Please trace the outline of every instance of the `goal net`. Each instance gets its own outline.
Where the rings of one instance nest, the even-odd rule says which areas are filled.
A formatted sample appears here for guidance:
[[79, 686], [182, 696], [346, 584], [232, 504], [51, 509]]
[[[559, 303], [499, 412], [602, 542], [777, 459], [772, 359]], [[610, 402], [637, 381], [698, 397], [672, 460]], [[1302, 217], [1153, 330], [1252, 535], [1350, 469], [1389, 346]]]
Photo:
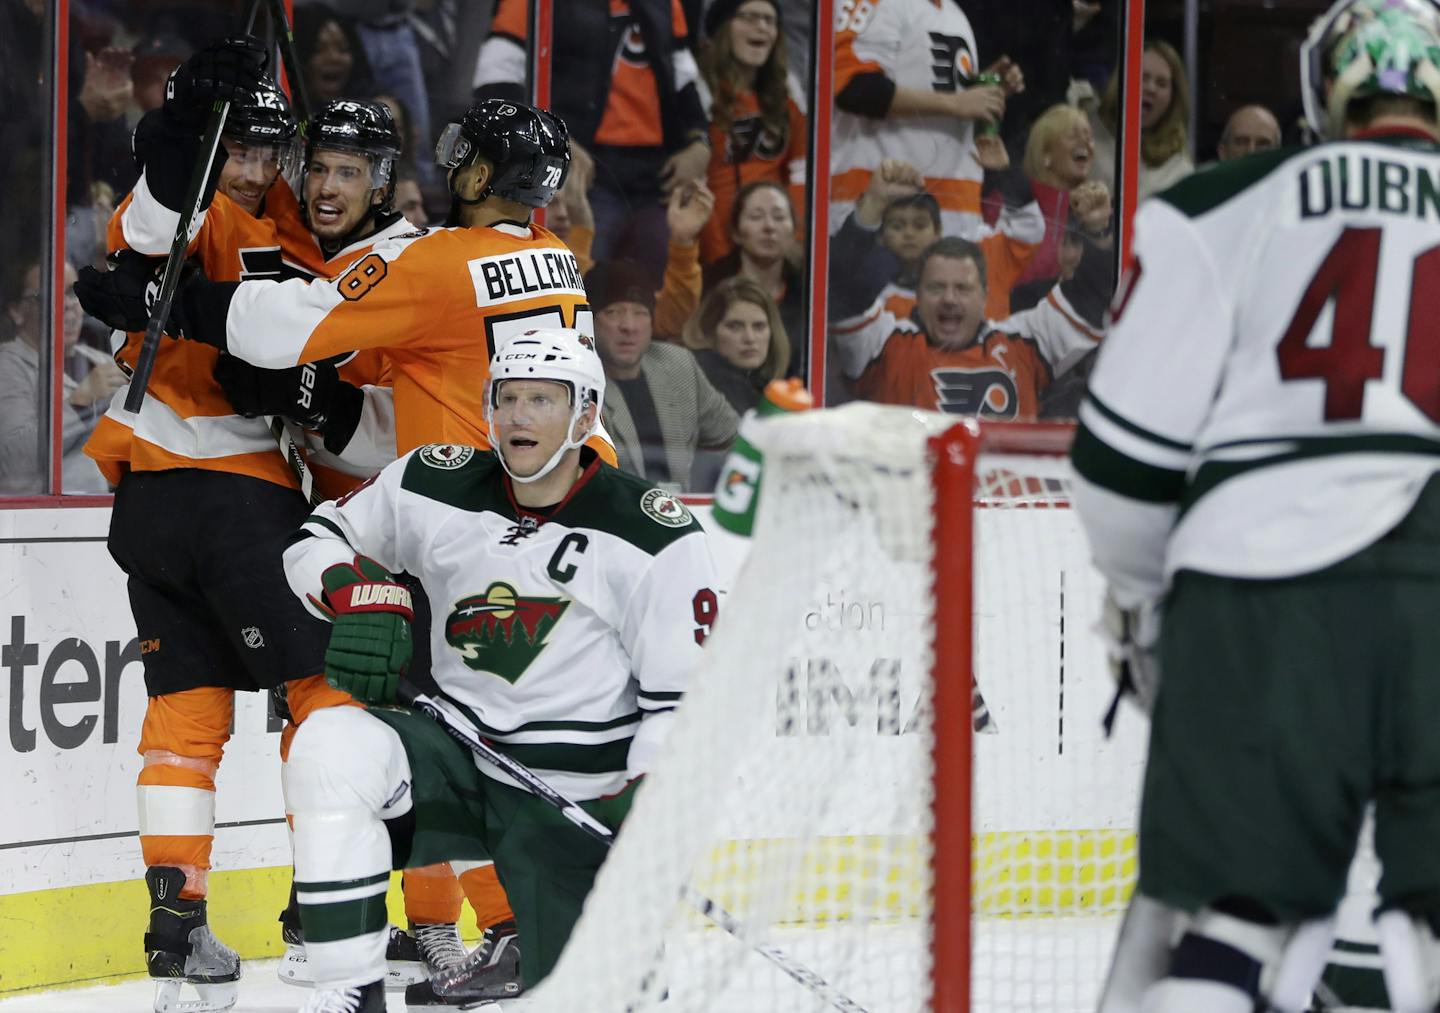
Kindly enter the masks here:
[[1146, 723], [1127, 711], [1108, 740], [1100, 724], [1113, 690], [1093, 629], [1103, 591], [1068, 501], [1068, 468], [1054, 435], [869, 404], [783, 417], [763, 426], [764, 474], [754, 538], [664, 751], [640, 794], [555, 973], [535, 994], [536, 1009], [732, 1013], [842, 1009], [871, 1011], [1077, 1011], [1092, 1010], [1135, 871], [1134, 821]]

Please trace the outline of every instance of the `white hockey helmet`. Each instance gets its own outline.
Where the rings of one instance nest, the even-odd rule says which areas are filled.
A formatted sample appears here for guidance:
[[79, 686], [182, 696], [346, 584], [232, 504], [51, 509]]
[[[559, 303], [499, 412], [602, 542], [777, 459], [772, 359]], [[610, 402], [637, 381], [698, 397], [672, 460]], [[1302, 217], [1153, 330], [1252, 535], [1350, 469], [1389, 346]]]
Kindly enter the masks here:
[[[495, 451], [507, 473], [514, 481], [525, 483], [537, 481], [552, 471], [566, 452], [581, 447], [599, 426], [606, 381], [604, 370], [591, 336], [570, 328], [546, 328], [526, 331], [506, 339], [498, 346], [490, 363], [490, 374], [485, 393], [485, 414]], [[499, 386], [507, 380], [539, 380], [564, 383], [570, 391], [571, 414], [565, 442], [533, 476], [521, 477], [514, 474], [499, 449], [500, 439], [494, 418]], [[592, 404], [595, 408], [594, 422], [576, 437], [575, 430], [585, 409]]]
[[1347, 108], [1351, 103], [1379, 95], [1407, 96], [1440, 108], [1440, 6], [1433, 0], [1339, 0], [1314, 23], [1300, 53], [1303, 104], [1310, 127], [1323, 138], [1336, 139], [1344, 136]]

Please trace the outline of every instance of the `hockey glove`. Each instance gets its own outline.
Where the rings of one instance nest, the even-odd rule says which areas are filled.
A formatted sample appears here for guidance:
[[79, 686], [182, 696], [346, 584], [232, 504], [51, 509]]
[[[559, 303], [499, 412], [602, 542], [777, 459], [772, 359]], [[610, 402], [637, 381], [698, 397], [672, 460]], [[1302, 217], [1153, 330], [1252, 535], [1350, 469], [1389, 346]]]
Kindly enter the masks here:
[[198, 130], [214, 103], [227, 101], [253, 104], [256, 91], [267, 81], [265, 71], [269, 58], [265, 49], [254, 39], [247, 37], [233, 37], [210, 45], [194, 54], [171, 74], [167, 82], [164, 111], [179, 125]]
[[[106, 271], [87, 266], [81, 269], [74, 287], [74, 292], [86, 312], [112, 328], [133, 332], [145, 329], [159, 291], [166, 258], [148, 256], [126, 249], [110, 254]], [[188, 284], [205, 279], [197, 261], [188, 260], [183, 263], [165, 332], [176, 337], [185, 337], [187, 323], [181, 293]]]
[[365, 400], [361, 389], [340, 379], [336, 365], [328, 360], [281, 369], [263, 369], [228, 355], [221, 355], [214, 370], [215, 379], [238, 414], [248, 418], [279, 415], [323, 434], [328, 449], [338, 453], [348, 442], [358, 425]]
[[412, 654], [411, 627], [413, 612], [411, 591], [398, 583], [384, 567], [366, 556], [357, 555], [353, 562], [333, 565], [325, 570], [321, 578], [325, 590], [323, 606], [333, 614], [333, 626], [325, 658], [325, 676], [328, 683], [365, 703], [390, 704], [397, 700], [397, 684], [409, 665]]
[[[1117, 686], [1116, 706], [1122, 696], [1130, 695], [1146, 714], [1151, 713], [1159, 686], [1160, 676], [1156, 647], [1159, 635], [1159, 602], [1150, 602], [1136, 608], [1125, 609], [1118, 604], [1111, 593], [1107, 592], [1102, 608], [1100, 630], [1106, 646], [1109, 665]], [[1114, 705], [1106, 719], [1107, 731], [1113, 721]]]

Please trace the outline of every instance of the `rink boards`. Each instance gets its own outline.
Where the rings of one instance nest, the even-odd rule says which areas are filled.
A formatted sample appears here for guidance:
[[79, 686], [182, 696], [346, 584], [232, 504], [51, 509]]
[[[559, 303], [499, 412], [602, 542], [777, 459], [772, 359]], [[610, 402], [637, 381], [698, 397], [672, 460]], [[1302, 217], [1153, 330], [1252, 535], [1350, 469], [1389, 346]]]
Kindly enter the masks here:
[[[130, 973], [137, 968], [145, 902], [135, 821], [134, 782], [141, 763], [133, 747], [146, 704], [139, 653], [121, 574], [105, 550], [106, 509], [0, 511], [0, 634], [0, 684], [8, 709], [3, 765], [7, 817], [0, 827], [0, 924], [15, 928], [0, 935], [0, 993]], [[1105, 742], [1097, 727], [1111, 687], [1089, 631], [1098, 597], [1070, 511], [982, 511], [979, 529], [982, 575], [976, 597], [982, 631], [978, 675], [998, 732], [977, 738], [977, 909], [983, 914], [1025, 918], [1113, 911], [1133, 879], [1133, 818], [1144, 723], [1123, 714], [1118, 738]], [[217, 835], [212, 890], [217, 930], [247, 956], [278, 952], [277, 914], [284, 901], [289, 858], [278, 779], [278, 727], [266, 714], [263, 697], [238, 696], [234, 732], [217, 779]], [[809, 734], [865, 736], [865, 749], [923, 750], [924, 739], [903, 733], [912, 718], [903, 692], [898, 729], [875, 682], [894, 678], [893, 667], [851, 649], [831, 658], [825, 646], [850, 641], [886, 614], [883, 596], [836, 587], [794, 617], [815, 632], [816, 650], [793, 660], [802, 679], [822, 672], [827, 693], [806, 696], [797, 734], [784, 747], [804, 752]], [[868, 825], [865, 802], [895, 788], [860, 775], [854, 784], [856, 805], [826, 828], [808, 861], [832, 883], [838, 867], [880, 849], [895, 857], [880, 901], [900, 917], [918, 911], [925, 884], [920, 836]], [[783, 817], [776, 825], [747, 828], [728, 848], [788, 847]], [[738, 567], [744, 544], [724, 536], [713, 541], [722, 576]], [[838, 923], [849, 917], [844, 898], [829, 898]]]

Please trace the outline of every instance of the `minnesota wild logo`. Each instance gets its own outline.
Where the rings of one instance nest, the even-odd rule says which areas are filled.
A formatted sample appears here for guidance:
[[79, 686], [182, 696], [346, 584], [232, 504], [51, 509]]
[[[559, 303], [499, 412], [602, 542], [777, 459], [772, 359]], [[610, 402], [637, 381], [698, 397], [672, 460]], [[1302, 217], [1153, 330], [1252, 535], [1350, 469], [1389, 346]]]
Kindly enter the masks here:
[[521, 597], [512, 586], [498, 581], [491, 584], [484, 593], [465, 597], [457, 602], [446, 620], [446, 641], [457, 650], [468, 667], [500, 676], [513, 684], [520, 678], [546, 645], [547, 635], [569, 606], [569, 600], [556, 597]]

